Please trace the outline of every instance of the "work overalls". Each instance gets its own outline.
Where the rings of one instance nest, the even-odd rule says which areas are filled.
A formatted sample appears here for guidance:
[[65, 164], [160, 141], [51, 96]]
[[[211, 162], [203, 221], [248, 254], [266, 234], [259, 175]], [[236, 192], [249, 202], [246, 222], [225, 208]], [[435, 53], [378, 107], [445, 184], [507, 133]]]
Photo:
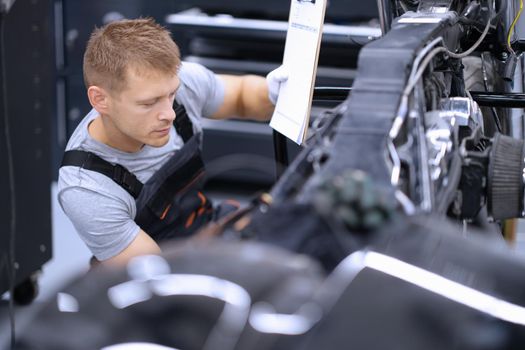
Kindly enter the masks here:
[[78, 166], [88, 170], [96, 171], [109, 177], [123, 188], [135, 198], [137, 210], [135, 221], [141, 228], [157, 242], [172, 238], [187, 237], [213, 219], [213, 207], [210, 201], [201, 191], [203, 185], [204, 167], [200, 150], [200, 132], [194, 135], [193, 126], [184, 107], [175, 102], [174, 107], [177, 116], [174, 122], [174, 127], [185, 143], [144, 185], [130, 172], [119, 164], [112, 164], [90, 152], [79, 150], [66, 151], [61, 166]]

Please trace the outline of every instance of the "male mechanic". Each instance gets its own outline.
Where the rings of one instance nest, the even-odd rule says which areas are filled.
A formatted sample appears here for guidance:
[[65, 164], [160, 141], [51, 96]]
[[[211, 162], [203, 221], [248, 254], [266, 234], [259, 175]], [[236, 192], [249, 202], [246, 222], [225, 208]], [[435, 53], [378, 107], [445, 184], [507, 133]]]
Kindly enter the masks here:
[[179, 50], [167, 30], [149, 18], [114, 22], [93, 31], [84, 56], [83, 70], [88, 99], [93, 108], [80, 123], [69, 140], [59, 173], [58, 198], [63, 209], [96, 259], [112, 264], [124, 263], [134, 256], [160, 253], [159, 243], [165, 239], [189, 236], [214, 217], [214, 209], [209, 200], [200, 190], [199, 185], [204, 170], [200, 154], [201, 132], [201, 117], [219, 119], [233, 117], [267, 121], [272, 114], [280, 83], [287, 77], [276, 69], [265, 78], [251, 75], [216, 75], [201, 65], [181, 61]]

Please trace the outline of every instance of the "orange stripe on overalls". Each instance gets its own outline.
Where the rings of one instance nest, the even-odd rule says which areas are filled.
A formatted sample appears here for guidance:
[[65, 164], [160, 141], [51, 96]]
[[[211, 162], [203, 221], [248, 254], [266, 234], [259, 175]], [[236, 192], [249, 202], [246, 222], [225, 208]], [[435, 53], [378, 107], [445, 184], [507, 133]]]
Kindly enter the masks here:
[[193, 223], [195, 219], [196, 215], [195, 211], [194, 213], [193, 211], [190, 216], [188, 218], [185, 224], [185, 228], [189, 228]]
[[171, 207], [171, 204], [169, 204], [163, 212], [161, 216], [160, 215], [160, 220], [164, 220], [168, 212]]

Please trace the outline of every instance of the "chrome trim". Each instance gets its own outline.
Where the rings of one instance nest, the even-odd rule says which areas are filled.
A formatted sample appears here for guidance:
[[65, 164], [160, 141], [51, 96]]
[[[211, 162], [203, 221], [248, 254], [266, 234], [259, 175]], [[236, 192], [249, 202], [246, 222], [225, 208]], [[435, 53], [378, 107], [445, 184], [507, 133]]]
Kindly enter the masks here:
[[129, 280], [110, 287], [107, 291], [107, 296], [112, 305], [119, 310], [149, 300], [155, 295], [160, 297], [181, 296], [200, 296], [224, 302], [224, 306], [217, 322], [211, 330], [202, 349], [234, 349], [244, 328], [248, 321], [252, 301], [248, 292], [241, 286], [233, 282], [213, 276], [196, 274], [182, 274], [172, 273], [169, 264], [162, 256], [144, 255], [132, 259], [127, 265]]
[[433, 208], [434, 198], [434, 193], [430, 176], [430, 170], [428, 166], [429, 162], [428, 151], [425, 132], [424, 117], [424, 107], [421, 102], [423, 97], [419, 97], [419, 95], [423, 90], [422, 81], [419, 81], [419, 87], [415, 92], [415, 97], [418, 102], [414, 109], [410, 112], [409, 117], [415, 120], [415, 124], [416, 128], [418, 149], [419, 153], [419, 160], [421, 168], [420, 174], [422, 198], [421, 207], [424, 211], [430, 212]]
[[267, 333], [289, 335], [300, 335], [305, 333], [312, 329], [315, 324], [317, 324], [323, 315], [323, 309], [318, 305], [311, 302], [303, 304], [295, 313], [289, 314], [276, 313], [272, 305], [268, 303], [259, 302], [253, 305], [249, 320], [250, 325], [256, 330], [261, 333]]
[[416, 213], [416, 209], [412, 201], [407, 197], [405, 193], [400, 190], [396, 190], [395, 193], [395, 197], [398, 202], [402, 207], [406, 215], [413, 215]]
[[382, 35], [384, 35], [390, 30], [392, 21], [392, 10], [390, 0], [377, 0], [377, 4]]
[[387, 140], [387, 145], [390, 157], [392, 161], [392, 165], [391, 184], [395, 186], [398, 185], [400, 176], [401, 168], [401, 163], [399, 155], [392, 141], [393, 140]]
[[[377, 271], [384, 274], [406, 282], [416, 287], [421, 288], [446, 299], [473, 309], [482, 313], [490, 315], [497, 319], [512, 323], [518, 325], [525, 326], [525, 307], [486, 293], [442, 276], [436, 273], [387, 255], [371, 251], [359, 251], [354, 253], [344, 260], [340, 265], [344, 264], [348, 266], [350, 281], [354, 280], [360, 272], [367, 268]], [[345, 261], [350, 258], [351, 260]]]

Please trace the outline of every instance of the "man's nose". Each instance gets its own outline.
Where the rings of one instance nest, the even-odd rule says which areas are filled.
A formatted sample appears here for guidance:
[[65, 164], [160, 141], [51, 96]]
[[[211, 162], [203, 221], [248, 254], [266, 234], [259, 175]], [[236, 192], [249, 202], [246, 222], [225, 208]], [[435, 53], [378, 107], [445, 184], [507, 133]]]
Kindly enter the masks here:
[[176, 117], [176, 115], [173, 106], [169, 98], [168, 101], [164, 102], [162, 110], [161, 110], [159, 115], [159, 119], [164, 120], [169, 120], [171, 123]]

